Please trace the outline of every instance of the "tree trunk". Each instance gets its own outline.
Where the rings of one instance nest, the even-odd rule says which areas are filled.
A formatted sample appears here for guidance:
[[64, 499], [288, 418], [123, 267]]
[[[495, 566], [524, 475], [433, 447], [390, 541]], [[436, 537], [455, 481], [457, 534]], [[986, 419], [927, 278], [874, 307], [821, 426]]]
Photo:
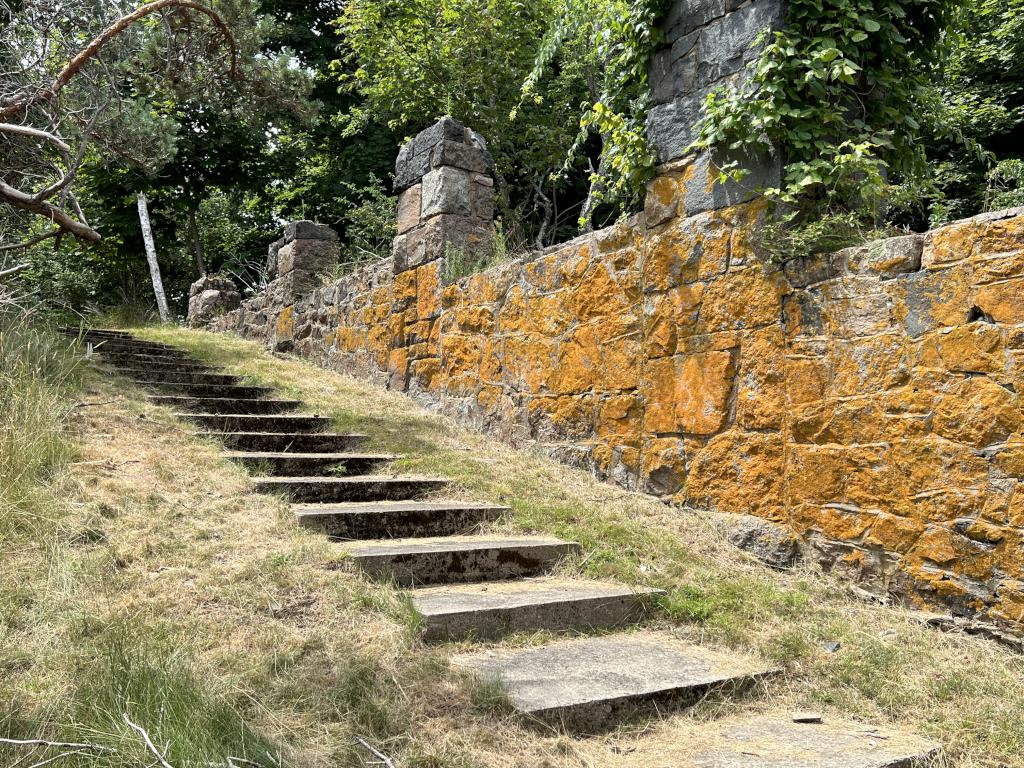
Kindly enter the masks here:
[[160, 318], [163, 323], [169, 322], [170, 315], [164, 291], [149, 218], [147, 202], [144, 193], [140, 192], [137, 196], [138, 210], [145, 245], [145, 249]]
[[193, 252], [200, 279], [207, 275], [202, 243], [196, 219], [195, 210], [189, 207], [188, 218], [189, 235], [192, 242]]
[[[594, 169], [592, 160], [588, 160], [591, 179], [587, 197], [581, 212], [582, 232], [587, 233], [594, 232], [593, 213], [598, 203], [606, 191], [605, 166], [603, 151], [598, 168]], [[606, 138], [602, 136], [603, 147]]]

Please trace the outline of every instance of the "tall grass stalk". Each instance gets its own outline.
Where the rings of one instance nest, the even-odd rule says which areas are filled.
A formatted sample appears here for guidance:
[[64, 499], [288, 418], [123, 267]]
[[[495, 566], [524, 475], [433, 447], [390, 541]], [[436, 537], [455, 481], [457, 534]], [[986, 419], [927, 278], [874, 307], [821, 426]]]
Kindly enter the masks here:
[[81, 359], [76, 343], [32, 322], [31, 313], [9, 310], [0, 314], [0, 537], [5, 538], [36, 531], [57, 519], [60, 511], [54, 507], [53, 487], [75, 455], [75, 446], [68, 433], [69, 415], [74, 406], [72, 398], [80, 383]]

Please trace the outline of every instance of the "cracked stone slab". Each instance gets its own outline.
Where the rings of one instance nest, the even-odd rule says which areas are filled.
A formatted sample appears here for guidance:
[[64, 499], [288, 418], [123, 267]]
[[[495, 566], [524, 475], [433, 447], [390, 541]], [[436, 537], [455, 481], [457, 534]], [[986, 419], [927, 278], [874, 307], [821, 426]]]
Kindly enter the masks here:
[[787, 717], [775, 714], [731, 719], [710, 724], [689, 722], [671, 723], [638, 739], [616, 745], [622, 758], [614, 764], [623, 768], [930, 768], [939, 764], [943, 750], [936, 742], [889, 727], [875, 726], [825, 717], [823, 723], [796, 723]]
[[469, 533], [483, 524], [496, 519], [509, 510], [505, 507], [456, 501], [427, 502], [423, 501], [401, 501], [397, 502], [368, 502], [339, 505], [305, 504], [291, 506], [301, 526], [323, 533], [336, 540], [356, 540], [448, 536]]
[[517, 631], [606, 629], [633, 624], [643, 619], [652, 608], [651, 598], [663, 591], [644, 588], [632, 588], [618, 584], [582, 580], [541, 578], [507, 582], [445, 586], [415, 590], [410, 595], [413, 605], [423, 620], [423, 638], [430, 643], [465, 637], [497, 638]]
[[344, 545], [345, 549], [357, 566], [373, 578], [392, 579], [401, 586], [496, 580], [536, 576], [550, 569], [564, 556], [579, 552], [579, 545], [551, 537], [537, 536], [451, 536], [445, 537], [366, 541]]
[[452, 663], [458, 667], [503, 686], [518, 713], [546, 723], [560, 724], [570, 731], [600, 731], [641, 710], [664, 706], [686, 706], [713, 692], [739, 690], [775, 672], [759, 660], [684, 643], [665, 633], [639, 633], [570, 640], [527, 649], [501, 649], [454, 657]]

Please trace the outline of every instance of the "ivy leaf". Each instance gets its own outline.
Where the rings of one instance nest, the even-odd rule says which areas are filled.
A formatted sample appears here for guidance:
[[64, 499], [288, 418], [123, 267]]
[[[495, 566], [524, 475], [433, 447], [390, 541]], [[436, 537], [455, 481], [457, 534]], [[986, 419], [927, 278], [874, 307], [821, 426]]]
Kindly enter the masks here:
[[863, 24], [864, 28], [867, 32], [874, 33], [880, 31], [881, 26], [876, 20], [867, 18], [863, 20]]

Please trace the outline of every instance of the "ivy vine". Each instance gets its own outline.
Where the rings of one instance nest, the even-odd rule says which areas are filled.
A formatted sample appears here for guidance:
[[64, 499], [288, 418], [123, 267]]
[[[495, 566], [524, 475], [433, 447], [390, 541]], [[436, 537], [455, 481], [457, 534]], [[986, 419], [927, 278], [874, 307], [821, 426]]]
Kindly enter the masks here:
[[[884, 195], [890, 173], [912, 178], [924, 172], [926, 160], [920, 139], [923, 121], [930, 112], [930, 86], [941, 56], [944, 35], [957, 3], [951, 0], [789, 0], [784, 29], [762, 36], [763, 51], [746, 83], [721, 89], [707, 96], [705, 118], [694, 148], [737, 150], [747, 153], [780, 152], [784, 163], [783, 187], [767, 191], [770, 196], [809, 212], [875, 208]], [[740, 180], [744, 172], [737, 166], [726, 166], [724, 173]]]
[[[672, 0], [566, 0], [563, 12], [541, 44], [534, 68], [523, 87], [523, 98], [535, 97], [538, 84], [566, 42], [583, 36], [589, 39], [601, 72], [598, 98], [584, 108], [576, 141], [569, 152], [566, 167], [572, 164], [591, 131], [603, 137], [600, 164], [591, 178], [597, 201], [617, 201], [625, 211], [642, 197], [647, 182], [655, 175], [656, 155], [647, 138], [646, 120], [651, 101], [648, 77], [650, 61], [664, 38], [660, 22]], [[585, 214], [580, 223], [586, 227], [589, 223]]]

